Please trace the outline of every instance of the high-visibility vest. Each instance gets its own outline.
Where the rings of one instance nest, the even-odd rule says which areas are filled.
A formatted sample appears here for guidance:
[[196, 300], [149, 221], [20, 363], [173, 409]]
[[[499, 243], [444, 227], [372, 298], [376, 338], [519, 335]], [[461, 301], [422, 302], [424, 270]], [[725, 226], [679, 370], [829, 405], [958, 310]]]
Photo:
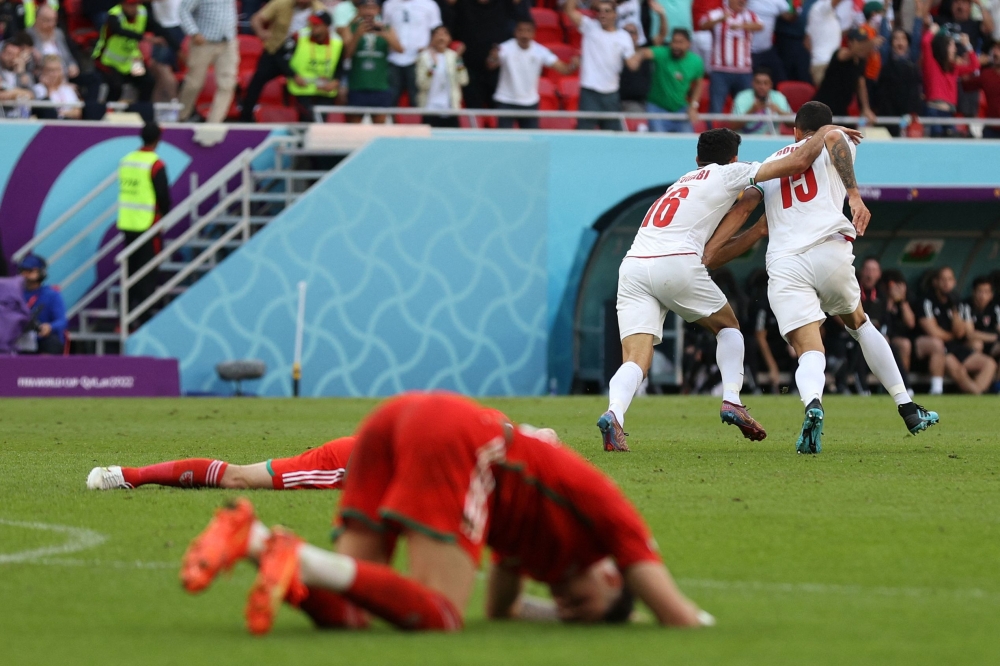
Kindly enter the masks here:
[[[35, 0], [23, 0], [22, 4], [24, 12], [24, 25], [25, 29], [33, 27], [36, 21], [38, 5]], [[58, 0], [45, 0], [45, 3], [54, 10], [58, 12], [60, 4]]]
[[337, 96], [337, 92], [320, 91], [316, 84], [318, 79], [333, 80], [343, 46], [342, 40], [331, 35], [328, 44], [320, 44], [310, 40], [310, 31], [307, 27], [299, 31], [295, 50], [289, 64], [295, 74], [304, 78], [308, 81], [307, 86], [301, 86], [295, 83], [294, 78], [288, 78], [287, 85], [288, 92], [295, 96], [323, 96], [332, 98]]
[[156, 208], [156, 196], [151, 174], [153, 165], [160, 159], [154, 152], [139, 150], [128, 154], [120, 161], [118, 170], [119, 182], [119, 201], [117, 227], [122, 231], [141, 233], [149, 229], [155, 220]]
[[[131, 74], [132, 66], [134, 61], [143, 59], [142, 53], [139, 47], [139, 41], [119, 35], [107, 36], [107, 25], [101, 28], [100, 38], [91, 57], [106, 66], [126, 75]], [[117, 16], [122, 28], [141, 34], [145, 34], [148, 18], [147, 10], [144, 5], [140, 5], [134, 21], [130, 22], [124, 13], [121, 5], [116, 5], [108, 12], [109, 16]]]

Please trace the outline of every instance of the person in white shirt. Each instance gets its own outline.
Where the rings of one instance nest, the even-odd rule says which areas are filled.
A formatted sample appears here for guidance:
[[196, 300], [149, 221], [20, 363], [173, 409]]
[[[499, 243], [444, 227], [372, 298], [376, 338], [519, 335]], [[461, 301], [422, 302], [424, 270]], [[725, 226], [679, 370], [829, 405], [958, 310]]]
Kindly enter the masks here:
[[626, 410], [649, 369], [654, 345], [661, 343], [665, 315], [669, 309], [686, 321], [704, 326], [717, 335], [717, 362], [724, 388], [721, 416], [724, 423], [736, 425], [749, 440], [765, 439], [766, 431], [748, 413], [739, 396], [743, 381], [744, 342], [735, 313], [720, 288], [710, 278], [706, 266], [714, 268], [737, 255], [726, 257], [717, 251], [722, 242], [708, 249], [705, 245], [717, 230], [728, 240], [756, 206], [732, 205], [746, 188], [760, 182], [793, 176], [804, 171], [823, 150], [823, 136], [833, 128], [825, 127], [798, 151], [767, 164], [736, 162], [741, 138], [731, 129], [721, 128], [705, 131], [699, 136], [696, 162], [699, 168], [682, 176], [650, 207], [620, 268], [618, 286], [617, 309], [624, 362], [609, 383], [609, 408], [598, 420], [605, 451], [629, 451], [622, 427]]
[[434, 0], [386, 0], [382, 10], [383, 22], [394, 30], [403, 51], [390, 53], [387, 59], [389, 64], [390, 89], [392, 94], [393, 104], [398, 104], [402, 92], [407, 92], [411, 106], [416, 105], [417, 89], [415, 64], [419, 53], [429, 46], [431, 39], [431, 31], [442, 23], [440, 10]]
[[[563, 62], [550, 50], [534, 41], [536, 26], [532, 20], [522, 19], [516, 24], [514, 37], [494, 48], [487, 61], [487, 66], [492, 69], [500, 68], [499, 82], [493, 98], [497, 109], [538, 111], [540, 100], [538, 86], [543, 67], [549, 67], [563, 74], [570, 74], [576, 70], [579, 62], [577, 58], [567, 64]], [[498, 118], [498, 128], [511, 129], [516, 124], [522, 129], [537, 129], [539, 125], [538, 117], [508, 117]]]
[[[74, 87], [66, 83], [63, 63], [58, 55], [46, 55], [43, 59], [38, 83], [33, 90], [36, 99], [66, 104], [75, 104], [80, 102], [79, 98]], [[80, 119], [82, 114], [82, 108], [73, 106], [56, 107], [55, 114], [59, 119]]]
[[[579, 110], [597, 112], [621, 112], [619, 91], [620, 75], [624, 64], [632, 71], [637, 71], [642, 62], [642, 56], [636, 52], [632, 38], [627, 32], [617, 27], [617, 9], [613, 0], [600, 0], [596, 5], [598, 20], [593, 19], [581, 13], [577, 8], [577, 0], [566, 0], [565, 11], [568, 17], [578, 28], [582, 35], [581, 53]], [[599, 125], [601, 129], [614, 130], [623, 129], [618, 119], [579, 119], [577, 129], [594, 129]]]
[[849, 0], [818, 0], [812, 6], [807, 17], [805, 46], [810, 52], [810, 70], [814, 84], [819, 89], [833, 54], [840, 48], [843, 38], [843, 34], [850, 26], [854, 14], [853, 3]]
[[[430, 42], [430, 46], [419, 54], [416, 62], [417, 106], [427, 110], [445, 110], [461, 108], [462, 98], [462, 87], [468, 85], [469, 77], [461, 57], [464, 47], [460, 46], [458, 51], [449, 48], [452, 38], [447, 27], [440, 25], [432, 30]], [[459, 127], [459, 117], [453, 115], [449, 116], [424, 114], [423, 122], [434, 127]]]
[[[805, 409], [805, 417], [796, 446], [798, 453], [813, 454], [821, 452], [824, 412], [821, 401], [825, 384], [826, 358], [820, 328], [828, 313], [838, 317], [860, 346], [869, 367], [894, 400], [908, 430], [915, 435], [938, 422], [938, 415], [914, 403], [910, 398], [888, 342], [865, 314], [854, 266], [853, 241], [866, 230], [871, 216], [859, 193], [854, 170], [855, 145], [840, 132], [828, 132], [823, 139], [826, 148], [804, 170], [791, 177], [765, 183], [751, 197], [755, 203], [763, 195], [768, 241], [766, 268], [768, 275], [768, 297], [782, 336], [794, 349], [799, 364], [794, 377]], [[816, 137], [815, 131], [832, 120], [832, 112], [827, 105], [814, 101], [804, 104], [796, 115], [795, 144], [783, 148], [764, 161], [764, 168], [797, 153]], [[846, 195], [853, 219], [846, 218], [842, 211]]]
[[754, 68], [767, 67], [771, 72], [774, 85], [786, 80], [786, 74], [784, 64], [774, 45], [774, 37], [775, 27], [778, 20], [794, 21], [796, 17], [794, 9], [788, 0], [748, 0], [746, 8], [754, 13], [764, 28], [752, 34], [751, 43], [752, 64]]

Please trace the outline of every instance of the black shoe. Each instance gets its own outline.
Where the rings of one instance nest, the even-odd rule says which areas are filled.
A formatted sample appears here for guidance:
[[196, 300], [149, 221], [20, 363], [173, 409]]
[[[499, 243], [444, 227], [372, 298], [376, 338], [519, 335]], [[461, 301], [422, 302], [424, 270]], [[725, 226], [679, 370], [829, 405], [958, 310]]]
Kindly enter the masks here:
[[910, 433], [914, 435], [930, 427], [939, 423], [939, 417], [936, 412], [930, 411], [919, 405], [914, 402], [910, 402], [898, 406], [898, 412], [903, 419], [906, 426]]

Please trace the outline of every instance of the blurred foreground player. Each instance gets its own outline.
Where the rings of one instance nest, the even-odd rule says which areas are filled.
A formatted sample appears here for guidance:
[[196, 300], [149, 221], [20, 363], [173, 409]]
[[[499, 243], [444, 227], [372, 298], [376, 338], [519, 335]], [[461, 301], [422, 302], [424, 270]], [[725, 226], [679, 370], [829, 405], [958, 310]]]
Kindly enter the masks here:
[[[714, 620], [682, 595], [656, 553], [654, 540], [639, 514], [608, 477], [553, 439], [541, 438], [528, 426], [515, 427], [501, 415], [460, 396], [439, 393], [404, 395], [382, 404], [360, 427], [341, 499], [337, 554], [312, 546], [283, 528], [268, 529], [256, 517], [248, 499], [221, 509], [185, 554], [180, 578], [191, 593], [205, 589], [218, 573], [244, 557], [256, 561], [259, 570], [245, 610], [249, 630], [260, 635], [270, 630], [278, 607], [284, 600], [306, 611], [319, 626], [358, 627], [358, 607], [405, 630], [460, 630], [484, 544], [493, 550], [486, 609], [488, 618], [530, 617], [540, 612], [537, 603], [528, 608], [520, 590], [525, 576], [548, 584], [555, 601], [542, 612], [568, 622], [624, 621], [630, 614], [634, 594], [647, 604], [661, 624], [673, 626], [713, 625]], [[389, 566], [398, 536], [407, 539], [408, 577]]]

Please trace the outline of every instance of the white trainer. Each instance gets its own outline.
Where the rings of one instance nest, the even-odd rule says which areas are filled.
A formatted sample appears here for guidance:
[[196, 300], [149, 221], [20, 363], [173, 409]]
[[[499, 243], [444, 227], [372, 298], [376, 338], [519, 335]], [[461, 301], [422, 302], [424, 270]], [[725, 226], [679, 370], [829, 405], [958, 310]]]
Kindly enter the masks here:
[[125, 481], [120, 466], [111, 466], [107, 467], [95, 467], [89, 474], [87, 480], [87, 489], [94, 490], [130, 489], [133, 487]]

